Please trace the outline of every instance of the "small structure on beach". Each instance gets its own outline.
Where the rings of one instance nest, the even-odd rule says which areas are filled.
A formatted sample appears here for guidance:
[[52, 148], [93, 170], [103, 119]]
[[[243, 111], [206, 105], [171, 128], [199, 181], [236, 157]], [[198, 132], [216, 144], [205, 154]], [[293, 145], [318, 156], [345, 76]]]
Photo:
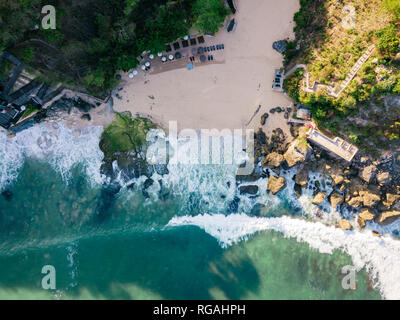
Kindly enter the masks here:
[[296, 118], [298, 119], [310, 121], [311, 119], [311, 114], [310, 110], [307, 109], [303, 107], [301, 107], [297, 110], [296, 114]]
[[349, 143], [338, 137], [332, 139], [328, 137], [316, 129], [313, 125], [309, 125], [310, 129], [307, 133], [307, 137], [310, 142], [314, 143], [325, 150], [349, 162], [351, 162], [358, 151], [357, 147]]
[[284, 72], [280, 69], [276, 69], [275, 71], [274, 78], [272, 86], [273, 89], [280, 92], [283, 92], [283, 86], [284, 76]]

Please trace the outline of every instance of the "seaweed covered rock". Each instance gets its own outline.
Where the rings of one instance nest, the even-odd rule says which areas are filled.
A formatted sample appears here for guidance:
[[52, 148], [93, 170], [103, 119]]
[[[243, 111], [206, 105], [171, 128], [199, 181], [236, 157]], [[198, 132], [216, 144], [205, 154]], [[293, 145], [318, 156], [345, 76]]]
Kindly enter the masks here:
[[104, 154], [104, 158], [102, 168], [102, 172], [113, 179], [116, 172], [114, 172], [115, 163], [127, 179], [138, 177], [142, 175], [151, 176], [154, 171], [154, 167], [147, 164], [146, 157], [147, 143], [146, 138], [148, 131], [156, 127], [151, 121], [145, 118], [138, 118], [132, 119], [128, 114], [116, 114], [115, 120], [105, 129], [101, 137], [100, 144], [100, 148]]

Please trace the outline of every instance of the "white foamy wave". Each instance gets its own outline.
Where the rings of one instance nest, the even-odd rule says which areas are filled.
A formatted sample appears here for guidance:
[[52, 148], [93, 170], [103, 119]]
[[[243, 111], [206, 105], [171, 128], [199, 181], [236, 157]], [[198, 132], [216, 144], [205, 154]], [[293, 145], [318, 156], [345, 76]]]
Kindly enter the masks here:
[[99, 148], [99, 142], [103, 127], [87, 127], [80, 129], [72, 129], [68, 128], [61, 123], [54, 123], [52, 126], [41, 124], [17, 133], [16, 137], [12, 138], [8, 138], [4, 132], [0, 132], [0, 156], [2, 160], [0, 166], [0, 190], [8, 184], [12, 182], [18, 175], [19, 171], [23, 165], [25, 157], [29, 157], [47, 161], [52, 167], [56, 171], [61, 175], [64, 181], [68, 181], [71, 174], [71, 170], [75, 165], [79, 164], [83, 165], [87, 175], [92, 183], [100, 183], [104, 180], [100, 173], [100, 168], [103, 154]]
[[244, 239], [257, 232], [267, 230], [274, 230], [283, 233], [285, 237], [294, 238], [298, 241], [308, 243], [310, 247], [316, 249], [322, 253], [332, 253], [335, 248], [350, 255], [356, 268], [360, 270], [365, 267], [375, 281], [383, 297], [387, 299], [400, 299], [400, 258], [400, 242], [387, 237], [381, 238], [375, 237], [369, 232], [362, 233], [353, 231], [345, 232], [332, 226], [328, 227], [320, 223], [314, 223], [288, 217], [272, 218], [262, 218], [250, 217], [244, 214], [225, 215], [206, 215], [175, 217], [171, 219], [167, 226], [171, 227], [192, 225], [201, 228], [214, 237], [218, 239], [222, 246], [226, 247]]

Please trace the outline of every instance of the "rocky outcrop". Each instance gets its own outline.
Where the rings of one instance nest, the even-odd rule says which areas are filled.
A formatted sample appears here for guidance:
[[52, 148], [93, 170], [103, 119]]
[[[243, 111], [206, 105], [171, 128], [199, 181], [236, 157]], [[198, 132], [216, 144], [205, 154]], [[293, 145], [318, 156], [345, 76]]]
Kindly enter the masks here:
[[268, 191], [272, 191], [270, 192], [275, 195], [277, 193], [286, 186], [286, 182], [285, 178], [281, 177], [279, 177], [277, 178], [271, 175], [268, 180], [267, 189]]
[[344, 199], [343, 195], [339, 194], [339, 193], [335, 191], [333, 192], [332, 192], [329, 198], [332, 208], [336, 208], [338, 205], [342, 204]]
[[352, 226], [349, 221], [345, 219], [341, 219], [338, 224], [340, 229], [345, 230], [343, 231], [350, 230], [352, 229]]
[[263, 160], [261, 164], [264, 167], [268, 166], [268, 167], [272, 168], [276, 168], [280, 166], [284, 160], [284, 156], [276, 152], [271, 152], [273, 153], [268, 154]]
[[357, 208], [363, 205], [366, 207], [373, 207], [377, 205], [377, 204], [381, 199], [379, 194], [375, 193], [370, 190], [362, 190], [358, 192], [356, 191], [351, 195], [353, 195], [347, 202], [348, 205]]
[[390, 183], [391, 179], [390, 173], [388, 172], [383, 172], [376, 175], [376, 177], [377, 181], [379, 185], [386, 185]]
[[364, 180], [365, 182], [369, 183], [373, 182], [372, 181], [375, 177], [377, 173], [377, 167], [374, 165], [370, 165], [362, 169], [360, 172], [360, 178]]
[[332, 174], [331, 177], [332, 178], [333, 186], [338, 185], [344, 181], [344, 176], [339, 174]]
[[259, 189], [258, 186], [254, 185], [248, 185], [246, 186], [240, 186], [239, 188], [240, 194], [256, 195], [257, 194]]
[[312, 202], [314, 205], [318, 205], [322, 204], [322, 203], [324, 200], [326, 196], [326, 193], [322, 192], [319, 192], [314, 198], [312, 201]]
[[362, 208], [364, 209], [361, 209], [359, 214], [358, 216], [365, 221], [370, 221], [374, 219], [375, 218], [375, 214], [371, 210], [367, 208]]
[[300, 139], [295, 139], [290, 145], [287, 151], [285, 152], [284, 157], [288, 166], [291, 167], [297, 164], [305, 161], [308, 157], [311, 154], [312, 150], [307, 143], [306, 140]]
[[376, 222], [382, 225], [386, 225], [391, 223], [395, 221], [399, 218], [400, 218], [400, 211], [385, 211], [387, 212], [383, 212], [376, 220]]
[[389, 193], [386, 194], [386, 200], [382, 202], [384, 206], [389, 209], [390, 208], [400, 199], [400, 195], [393, 194]]
[[297, 172], [295, 176], [295, 180], [296, 184], [300, 185], [305, 188], [307, 186], [309, 179], [308, 168], [303, 168]]
[[365, 191], [360, 191], [359, 194], [362, 198], [362, 199], [364, 206], [368, 207], [372, 207], [376, 205], [380, 200], [381, 199], [379, 194], [376, 194], [369, 190]]

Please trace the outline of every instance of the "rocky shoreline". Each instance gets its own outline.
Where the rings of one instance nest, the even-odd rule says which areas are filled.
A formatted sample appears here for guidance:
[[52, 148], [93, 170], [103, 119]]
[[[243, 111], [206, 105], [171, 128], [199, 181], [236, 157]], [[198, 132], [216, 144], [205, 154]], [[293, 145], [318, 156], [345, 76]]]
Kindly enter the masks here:
[[[295, 168], [297, 172], [293, 177], [294, 183], [293, 193], [299, 198], [304, 190], [310, 187], [309, 172], [320, 173], [331, 187], [332, 191], [329, 194], [314, 186], [312, 203], [318, 207], [327, 199], [331, 205], [341, 216], [345, 212], [352, 212], [357, 218], [353, 221], [343, 218], [337, 221], [336, 225], [344, 230], [356, 228], [364, 228], [368, 222], [372, 221], [382, 226], [388, 225], [400, 218], [400, 152], [386, 152], [378, 159], [374, 159], [359, 152], [351, 163], [339, 159], [317, 146], [308, 144], [306, 134], [308, 127], [297, 127], [292, 124], [291, 137], [287, 137], [278, 129], [268, 138], [261, 128], [255, 134], [255, 147], [258, 170], [264, 175], [269, 175], [267, 190], [274, 195], [287, 187], [288, 183], [281, 173], [286, 170]], [[264, 121], [264, 116], [260, 121]], [[286, 142], [288, 138], [290, 142]]]

